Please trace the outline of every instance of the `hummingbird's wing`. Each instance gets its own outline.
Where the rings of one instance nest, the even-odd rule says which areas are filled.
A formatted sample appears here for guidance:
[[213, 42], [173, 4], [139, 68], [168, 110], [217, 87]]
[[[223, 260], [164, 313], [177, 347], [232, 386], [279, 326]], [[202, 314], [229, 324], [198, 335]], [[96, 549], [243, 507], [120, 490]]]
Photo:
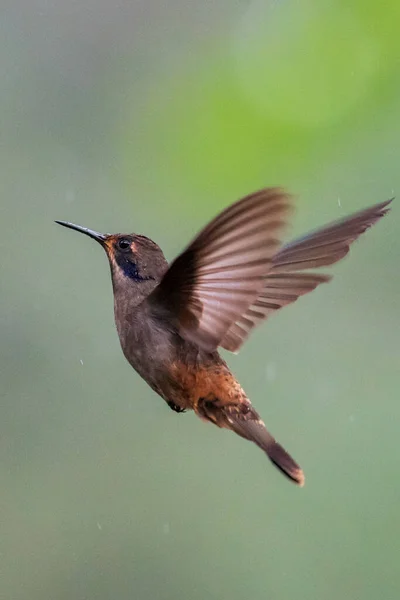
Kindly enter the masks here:
[[233, 323], [237, 322], [259, 295], [264, 285], [265, 277], [272, 265], [272, 260], [281, 244], [280, 238], [290, 207], [289, 196], [280, 188], [267, 188], [259, 191], [240, 200], [226, 209], [205, 227], [183, 253], [176, 258], [157, 287], [147, 299], [153, 305], [167, 309], [172, 320], [176, 322], [182, 336], [208, 351], [216, 349]]
[[351, 244], [373, 224], [386, 214], [391, 199], [373, 206], [330, 224], [290, 243], [282, 247], [273, 258], [273, 264], [265, 279], [265, 284], [261, 293], [256, 300], [249, 308], [229, 329], [220, 344], [224, 348], [234, 352], [238, 350], [254, 327], [267, 318], [275, 311], [297, 300], [299, 296], [306, 294], [314, 289], [321, 283], [329, 281], [331, 277], [324, 274], [301, 272], [305, 270], [331, 265], [342, 259], [348, 252]]

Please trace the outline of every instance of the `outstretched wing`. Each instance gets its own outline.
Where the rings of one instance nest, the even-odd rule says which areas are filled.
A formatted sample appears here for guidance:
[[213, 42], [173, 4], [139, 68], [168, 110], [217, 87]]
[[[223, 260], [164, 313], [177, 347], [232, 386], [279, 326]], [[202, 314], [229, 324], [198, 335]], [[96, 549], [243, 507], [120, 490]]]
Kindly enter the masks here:
[[207, 350], [214, 350], [220, 345], [228, 329], [237, 322], [259, 296], [264, 286], [265, 278], [272, 266], [272, 260], [281, 244], [280, 238], [290, 207], [289, 196], [280, 188], [267, 188], [250, 195], [230, 206], [206, 226], [182, 254], [176, 258], [157, 287], [148, 298], [149, 302], [168, 311], [168, 316], [175, 321], [182, 336]]
[[373, 206], [330, 224], [290, 243], [282, 247], [273, 258], [273, 264], [265, 279], [265, 284], [261, 293], [248, 309], [228, 330], [221, 342], [222, 347], [235, 353], [246, 339], [253, 328], [277, 310], [297, 300], [299, 296], [306, 294], [314, 289], [321, 283], [329, 281], [331, 277], [324, 274], [301, 272], [305, 270], [331, 265], [339, 261], [348, 253], [351, 244], [372, 225], [388, 212], [388, 206], [392, 200], [388, 200]]

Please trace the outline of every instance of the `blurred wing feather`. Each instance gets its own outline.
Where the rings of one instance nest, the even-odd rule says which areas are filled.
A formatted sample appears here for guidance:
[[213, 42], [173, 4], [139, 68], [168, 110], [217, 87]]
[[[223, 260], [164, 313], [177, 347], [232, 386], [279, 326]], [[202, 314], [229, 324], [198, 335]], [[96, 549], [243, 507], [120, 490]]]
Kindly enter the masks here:
[[348, 252], [351, 244], [372, 225], [387, 213], [391, 199], [368, 208], [317, 230], [282, 247], [273, 258], [273, 264], [270, 271], [266, 276], [264, 288], [256, 300], [249, 308], [229, 329], [221, 342], [221, 346], [228, 350], [236, 352], [247, 338], [252, 329], [271, 314], [282, 307], [294, 302], [302, 295], [306, 294], [314, 289], [320, 284], [330, 280], [331, 276], [320, 274], [298, 272], [305, 270], [333, 264], [342, 259]]

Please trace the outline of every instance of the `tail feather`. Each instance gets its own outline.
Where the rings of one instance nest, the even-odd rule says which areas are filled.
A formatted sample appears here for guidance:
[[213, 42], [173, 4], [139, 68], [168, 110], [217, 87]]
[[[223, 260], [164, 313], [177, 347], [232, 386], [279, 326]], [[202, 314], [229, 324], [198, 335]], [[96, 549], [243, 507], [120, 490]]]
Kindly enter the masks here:
[[303, 472], [299, 465], [294, 460], [285, 450], [280, 444], [275, 441], [274, 443], [265, 448], [263, 448], [271, 461], [276, 467], [290, 479], [301, 487], [303, 487], [305, 482], [305, 477]]
[[275, 439], [267, 430], [264, 423], [252, 407], [246, 414], [242, 412], [234, 414], [229, 414], [228, 421], [231, 429], [240, 436], [254, 443], [265, 452], [273, 464], [285, 475], [296, 484], [302, 487], [305, 482], [304, 474], [301, 468], [297, 463]]

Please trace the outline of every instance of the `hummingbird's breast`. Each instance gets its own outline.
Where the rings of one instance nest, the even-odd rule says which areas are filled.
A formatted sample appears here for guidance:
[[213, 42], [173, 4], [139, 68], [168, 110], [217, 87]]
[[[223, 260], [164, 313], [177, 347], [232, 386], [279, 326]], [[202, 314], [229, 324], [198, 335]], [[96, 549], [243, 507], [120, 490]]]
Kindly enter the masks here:
[[160, 385], [165, 378], [167, 367], [174, 355], [174, 350], [173, 337], [170, 331], [166, 328], [158, 326], [152, 319], [147, 319], [145, 315], [138, 314], [125, 319], [116, 319], [116, 323], [120, 341], [123, 352], [126, 358], [131, 365], [146, 382], [159, 394], [163, 395]]

